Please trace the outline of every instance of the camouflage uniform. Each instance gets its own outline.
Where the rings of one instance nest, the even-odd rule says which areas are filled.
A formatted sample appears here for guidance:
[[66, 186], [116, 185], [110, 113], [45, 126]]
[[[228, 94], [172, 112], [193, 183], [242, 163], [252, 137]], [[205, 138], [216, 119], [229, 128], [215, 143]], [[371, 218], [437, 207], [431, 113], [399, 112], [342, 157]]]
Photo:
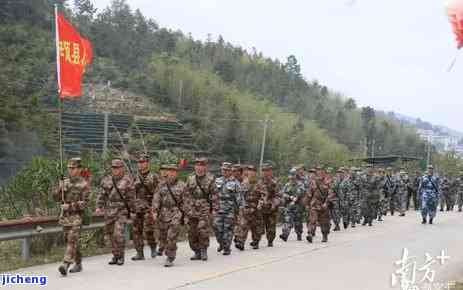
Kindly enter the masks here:
[[406, 210], [409, 210], [410, 208], [410, 204], [412, 199], [413, 201], [413, 205], [415, 210], [417, 210], [419, 208], [419, 204], [418, 200], [417, 192], [419, 180], [419, 176], [414, 176], [409, 182], [407, 188], [407, 195]]
[[[262, 197], [259, 202], [259, 206], [262, 210], [263, 219], [263, 223], [269, 247], [272, 247], [276, 234], [276, 227], [278, 220], [279, 207], [281, 202], [281, 197], [279, 193], [280, 191], [278, 182], [276, 178], [268, 179], [263, 177], [257, 182], [256, 189]], [[263, 166], [263, 170], [272, 167], [267, 166]]]
[[380, 207], [380, 192], [382, 183], [381, 182], [381, 177], [372, 173], [367, 173], [366, 178], [366, 185], [364, 195], [364, 199], [362, 205], [362, 209], [364, 217], [364, 221], [363, 221], [362, 225], [367, 225], [372, 226], [372, 222], [378, 215]]
[[356, 223], [356, 218], [358, 215], [358, 206], [356, 206], [356, 198], [355, 198], [353, 186], [351, 181], [351, 177], [345, 176], [340, 185], [340, 196], [339, 194], [340, 202], [340, 206], [344, 228], [346, 229], [350, 223], [351, 227], [355, 227]]
[[[282, 208], [283, 224], [282, 235], [280, 235], [281, 240], [287, 241], [292, 229], [294, 228], [297, 235], [297, 240], [302, 240], [303, 226], [303, 219], [304, 209], [303, 198], [305, 193], [305, 189], [304, 184], [300, 182], [292, 176], [293, 179], [284, 185], [280, 193], [282, 200]], [[294, 176], [295, 172], [291, 175]]]
[[[65, 253], [63, 261], [63, 265], [59, 269], [62, 274], [66, 276], [69, 265], [74, 262], [76, 265], [70, 272], [79, 272], [81, 269], [81, 264], [82, 256], [80, 250], [79, 241], [84, 211], [87, 206], [89, 201], [90, 183], [84, 178], [80, 176], [65, 178], [57, 187], [53, 189], [53, 197], [56, 201], [61, 203], [61, 211], [59, 219], [59, 224], [63, 226], [64, 239], [66, 243]], [[80, 158], [74, 158], [69, 160], [68, 164], [68, 168], [73, 168], [80, 167]]]
[[386, 174], [385, 179], [384, 189], [387, 194], [387, 208], [390, 212], [392, 216], [394, 213], [397, 207], [398, 202], [397, 195], [397, 179], [389, 174]]
[[398, 176], [397, 188], [398, 206], [398, 210], [400, 214], [400, 216], [404, 216], [405, 214], [406, 209], [406, 205], [408, 189], [409, 179], [405, 172], [401, 172], [400, 176]]
[[355, 172], [354, 172], [351, 180], [352, 188], [353, 203], [352, 206], [352, 212], [354, 215], [353, 217], [354, 223], [352, 224], [353, 228], [355, 224], [360, 224], [362, 213], [361, 207], [363, 196], [364, 180], [363, 182], [362, 177], [359, 173]]
[[211, 229], [210, 225], [212, 210], [212, 201], [216, 191], [215, 183], [215, 179], [213, 175], [207, 172], [204, 176], [199, 176], [194, 173], [187, 178], [186, 189], [184, 199], [184, 210], [186, 217], [186, 223], [188, 227], [188, 237], [190, 248], [196, 253], [192, 260], [207, 260], [207, 252], [210, 242], [209, 237], [211, 233]]
[[249, 231], [251, 231], [251, 236], [252, 240], [251, 245], [254, 249], [258, 249], [261, 238], [264, 232], [263, 219], [261, 211], [258, 207], [259, 201], [262, 197], [260, 192], [256, 191], [257, 180], [244, 179], [241, 187], [243, 195], [243, 206], [241, 211], [241, 215], [240, 222], [238, 229], [237, 242], [237, 248], [243, 250]]
[[[106, 176], [101, 180], [100, 189], [96, 202], [97, 208], [104, 209], [105, 217], [105, 232], [106, 238], [111, 242], [114, 259], [109, 263], [122, 265], [124, 261], [125, 237], [124, 233], [129, 214], [128, 209], [133, 210], [135, 193], [135, 189], [132, 179], [129, 175], [124, 175], [121, 177]], [[116, 159], [112, 161], [112, 167], [122, 167], [124, 166], [121, 160]]]
[[456, 187], [456, 200], [458, 207], [458, 211], [460, 212], [462, 211], [463, 203], [463, 174], [460, 174], [460, 177], [457, 178]]
[[332, 188], [328, 178], [318, 173], [309, 185], [309, 189], [305, 197], [305, 205], [310, 215], [307, 226], [308, 230], [307, 240], [311, 243], [312, 242], [312, 238], [315, 234], [317, 223], [320, 225], [323, 236], [322, 242], [327, 242], [330, 229], [330, 212], [329, 207], [335, 197], [331, 189]]
[[[165, 255], [167, 256], [167, 260], [165, 266], [171, 266], [176, 257], [177, 245], [178, 237], [184, 220], [183, 219], [184, 194], [186, 186], [184, 182], [177, 180], [171, 182], [167, 179], [159, 185], [153, 197], [152, 209], [153, 208], [155, 222], [157, 222], [159, 227], [159, 238], [160, 244], [165, 246]], [[175, 165], [164, 166], [168, 170], [178, 170]]]
[[453, 187], [449, 180], [449, 179], [444, 177], [441, 186], [441, 190], [442, 192], [441, 197], [443, 197], [443, 200], [441, 206], [441, 211], [444, 207], [443, 203], [444, 204], [445, 203], [447, 211], [450, 211], [451, 207], [453, 209]]
[[[332, 184], [332, 191], [334, 195], [332, 203], [332, 207], [330, 209], [330, 215], [335, 225], [335, 227], [333, 231], [337, 231], [340, 230], [339, 224], [340, 224], [341, 219], [342, 215], [341, 210], [341, 202], [343, 191], [342, 193], [341, 185], [343, 181], [343, 180], [342, 176], [336, 176]], [[342, 171], [338, 171], [338, 173], [343, 173]]]
[[154, 193], [159, 183], [159, 177], [153, 173], [147, 172], [144, 174], [139, 174], [136, 178], [134, 184], [136, 195], [134, 204], [135, 208], [135, 217], [133, 220], [133, 240], [135, 248], [137, 251], [137, 256], [131, 259], [135, 260], [143, 258], [144, 239], [146, 239], [151, 249], [151, 257], [156, 257], [156, 251], [157, 245], [156, 241], [158, 236], [158, 229], [152, 217], [152, 202]]
[[[428, 173], [428, 174], [422, 177], [420, 183], [418, 191], [419, 191], [421, 198], [421, 212], [423, 220], [421, 223], [426, 224], [428, 215], [430, 219], [429, 222], [432, 223], [435, 216], [440, 193], [439, 184], [439, 178], [433, 175]], [[429, 167], [431, 170], [432, 168], [430, 165]]]
[[[240, 196], [241, 189], [239, 181], [232, 176], [226, 178], [222, 176], [216, 180], [217, 191], [218, 191], [214, 199], [214, 210], [213, 214], [214, 218], [214, 230], [217, 241], [220, 246], [218, 251], [224, 250], [223, 255], [229, 255], [231, 251], [231, 244], [234, 232], [234, 227], [241, 203]], [[227, 170], [231, 170], [231, 166], [225, 165]]]

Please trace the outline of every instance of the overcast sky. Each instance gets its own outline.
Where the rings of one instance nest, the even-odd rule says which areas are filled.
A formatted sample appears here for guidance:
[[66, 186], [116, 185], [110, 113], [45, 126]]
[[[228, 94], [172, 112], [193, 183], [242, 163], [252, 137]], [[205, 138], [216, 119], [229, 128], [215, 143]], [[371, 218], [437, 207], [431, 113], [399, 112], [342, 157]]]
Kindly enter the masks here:
[[[378, 109], [393, 111], [463, 131], [463, 123], [460, 118], [463, 114], [463, 54], [459, 59], [451, 73], [446, 72], [448, 66], [457, 53], [455, 41], [446, 14], [443, 0], [265, 0], [127, 0], [131, 7], [140, 9], [144, 15], [154, 18], [162, 27], [181, 30], [185, 33], [191, 32], [195, 38], [205, 39], [209, 32], [215, 39], [220, 34], [227, 41], [245, 48], [255, 47], [268, 57], [284, 59], [291, 54], [295, 55], [301, 64], [304, 76], [309, 80], [316, 79], [331, 88], [353, 98], [361, 105], [370, 105]], [[104, 8], [111, 0], [94, 0], [99, 9]]]

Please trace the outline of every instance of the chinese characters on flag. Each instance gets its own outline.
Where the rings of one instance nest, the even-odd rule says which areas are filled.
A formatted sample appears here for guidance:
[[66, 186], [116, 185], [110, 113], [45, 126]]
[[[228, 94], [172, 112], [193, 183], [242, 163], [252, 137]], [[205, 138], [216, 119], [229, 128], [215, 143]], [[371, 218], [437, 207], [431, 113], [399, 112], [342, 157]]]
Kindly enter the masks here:
[[86, 65], [91, 63], [93, 55], [91, 43], [80, 35], [72, 25], [64, 18], [63, 14], [58, 13], [57, 20], [57, 35], [58, 43], [57, 47], [58, 51], [57, 61], [59, 58], [58, 69], [58, 79], [59, 95], [61, 99], [79, 97], [82, 95], [82, 88], [81, 84]]

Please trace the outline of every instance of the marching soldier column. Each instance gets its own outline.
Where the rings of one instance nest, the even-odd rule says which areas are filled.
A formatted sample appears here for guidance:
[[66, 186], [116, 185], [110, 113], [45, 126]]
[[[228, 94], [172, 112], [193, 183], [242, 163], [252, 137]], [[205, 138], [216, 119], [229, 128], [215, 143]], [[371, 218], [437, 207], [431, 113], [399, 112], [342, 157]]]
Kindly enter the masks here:
[[[194, 172], [187, 177], [186, 183], [178, 179], [178, 167], [174, 165], [162, 165], [158, 175], [150, 170], [150, 156], [143, 153], [137, 157], [138, 172], [134, 176], [129, 167], [121, 158], [114, 158], [111, 162], [111, 174], [102, 178], [96, 200], [95, 214], [104, 215], [105, 223], [104, 229], [106, 242], [111, 246], [113, 256], [108, 265], [123, 265], [125, 261], [125, 232], [127, 223], [131, 220], [133, 225], [133, 242], [136, 253], [131, 260], [140, 261], [145, 259], [144, 251], [145, 239], [150, 249], [152, 258], [162, 255], [166, 256], [164, 267], [173, 267], [177, 254], [177, 244], [182, 227], [186, 226], [190, 248], [193, 252], [192, 261], [207, 261], [211, 235], [213, 231], [219, 246], [217, 250], [226, 256], [231, 254], [231, 246], [234, 239], [236, 249], [244, 251], [249, 232], [251, 237], [250, 247], [257, 250], [265, 233], [268, 247], [274, 247], [278, 220], [282, 220], [282, 231], [278, 238], [287, 243], [293, 228], [298, 241], [302, 241], [303, 221], [307, 219], [307, 241], [313, 244], [317, 226], [322, 230], [322, 242], [328, 242], [332, 221], [335, 231], [339, 231], [341, 222], [345, 231], [350, 225], [353, 229], [357, 224], [372, 226], [375, 220], [382, 221], [388, 210], [393, 216], [396, 210], [404, 217], [412, 199], [415, 211], [421, 208], [422, 224], [434, 222], [439, 200], [447, 205], [447, 211], [453, 210], [456, 196], [460, 211], [463, 203], [463, 177], [441, 179], [435, 175], [430, 165], [425, 176], [419, 176], [419, 171], [411, 181], [403, 168], [394, 175], [391, 168], [374, 170], [370, 165], [365, 169], [340, 167], [333, 176], [319, 166], [310, 170], [307, 177], [303, 164], [289, 169], [287, 182], [282, 187], [273, 175], [273, 166], [267, 163], [262, 165], [262, 174], [258, 180], [256, 167], [252, 165], [245, 166], [223, 162], [221, 166], [222, 176], [215, 178], [209, 171], [207, 158], [195, 158], [194, 163]], [[60, 181], [53, 189], [53, 198], [62, 206], [59, 221], [63, 228], [66, 247], [63, 263], [58, 269], [63, 276], [82, 271], [82, 257], [79, 247], [79, 236], [87, 214], [91, 185], [89, 173], [82, 169], [81, 158], [73, 158], [68, 161], [68, 177]]]

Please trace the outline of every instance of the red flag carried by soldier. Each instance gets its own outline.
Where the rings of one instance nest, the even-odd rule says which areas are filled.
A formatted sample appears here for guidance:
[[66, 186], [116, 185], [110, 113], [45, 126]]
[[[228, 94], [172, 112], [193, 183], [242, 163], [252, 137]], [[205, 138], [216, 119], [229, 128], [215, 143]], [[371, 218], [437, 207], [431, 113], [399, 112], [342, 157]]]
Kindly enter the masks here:
[[57, 13], [56, 18], [56, 24], [57, 30], [56, 34], [57, 44], [57, 57], [58, 83], [59, 95], [61, 99], [80, 97], [82, 94], [82, 77], [85, 71], [86, 65], [91, 63], [93, 55], [90, 41], [80, 36], [76, 29], [65, 19], [62, 13]]

